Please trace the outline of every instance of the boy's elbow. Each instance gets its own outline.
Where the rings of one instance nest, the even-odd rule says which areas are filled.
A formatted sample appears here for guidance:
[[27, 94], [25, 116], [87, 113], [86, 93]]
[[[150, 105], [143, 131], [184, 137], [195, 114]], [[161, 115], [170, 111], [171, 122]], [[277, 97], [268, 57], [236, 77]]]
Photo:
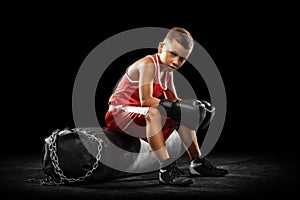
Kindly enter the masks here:
[[141, 106], [145, 107], [149, 107], [153, 105], [153, 102], [151, 98], [145, 98], [147, 99], [143, 99], [139, 102], [141, 102]]
[[141, 100], [141, 106], [144, 107], [149, 106], [149, 100], [148, 102], [145, 98], [145, 100]]

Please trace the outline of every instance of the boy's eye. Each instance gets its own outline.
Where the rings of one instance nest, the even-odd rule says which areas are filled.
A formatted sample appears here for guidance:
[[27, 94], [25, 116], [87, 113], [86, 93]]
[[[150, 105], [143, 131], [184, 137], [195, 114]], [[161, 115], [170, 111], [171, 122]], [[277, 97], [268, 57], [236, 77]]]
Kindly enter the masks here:
[[[178, 54], [174, 52], [171, 52], [170, 50], [171, 55], [174, 56], [178, 56]], [[180, 60], [183, 61], [187, 60], [186, 59], [180, 56]]]
[[186, 60], [185, 58], [181, 57], [180, 58], [180, 59], [182, 62]]

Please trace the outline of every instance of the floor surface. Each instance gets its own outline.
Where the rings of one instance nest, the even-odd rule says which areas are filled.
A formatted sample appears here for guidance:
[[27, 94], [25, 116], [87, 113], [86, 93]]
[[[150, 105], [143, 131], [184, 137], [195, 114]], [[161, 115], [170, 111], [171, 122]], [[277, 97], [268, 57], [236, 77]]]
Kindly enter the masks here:
[[[47, 186], [39, 184], [38, 181], [42, 176], [40, 155], [25, 155], [11, 156], [5, 155], [1, 156], [1, 186], [2, 194], [5, 193], [7, 199], [23, 198], [34, 199], [140, 199], [183, 199], [187, 198], [208, 199], [255, 199], [263, 197], [275, 197], [289, 199], [300, 189], [296, 181], [298, 176], [297, 171], [297, 159], [295, 156], [281, 155], [267, 153], [237, 154], [232, 153], [228, 154], [212, 154], [207, 157], [216, 164], [229, 170], [230, 173], [224, 177], [213, 177], [215, 178], [202, 177], [194, 178], [194, 183], [187, 187], [162, 186], [158, 184], [158, 172], [128, 177], [97, 184], [76, 186]], [[188, 158], [184, 156], [178, 160], [178, 164], [187, 174]]]

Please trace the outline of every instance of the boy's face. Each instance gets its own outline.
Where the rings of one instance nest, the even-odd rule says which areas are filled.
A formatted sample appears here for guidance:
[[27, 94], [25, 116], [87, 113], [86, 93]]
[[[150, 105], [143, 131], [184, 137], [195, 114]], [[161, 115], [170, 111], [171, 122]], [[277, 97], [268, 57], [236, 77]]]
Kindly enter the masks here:
[[164, 43], [161, 42], [159, 45], [158, 51], [160, 58], [161, 61], [164, 67], [171, 71], [178, 70], [185, 62], [189, 56], [192, 50], [193, 49], [186, 49], [182, 46], [175, 40], [174, 40], [171, 42], [164, 41]]

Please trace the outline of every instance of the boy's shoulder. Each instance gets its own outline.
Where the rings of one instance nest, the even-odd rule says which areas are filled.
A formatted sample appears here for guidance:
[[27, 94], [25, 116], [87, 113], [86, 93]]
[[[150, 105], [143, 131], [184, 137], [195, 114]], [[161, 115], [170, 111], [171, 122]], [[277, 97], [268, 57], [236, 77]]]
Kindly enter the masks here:
[[154, 66], [154, 61], [152, 57], [151, 59], [152, 55], [148, 55], [146, 56], [145, 56], [139, 59], [134, 63], [133, 64], [133, 65], [138, 66], [142, 66], [149, 65]]

